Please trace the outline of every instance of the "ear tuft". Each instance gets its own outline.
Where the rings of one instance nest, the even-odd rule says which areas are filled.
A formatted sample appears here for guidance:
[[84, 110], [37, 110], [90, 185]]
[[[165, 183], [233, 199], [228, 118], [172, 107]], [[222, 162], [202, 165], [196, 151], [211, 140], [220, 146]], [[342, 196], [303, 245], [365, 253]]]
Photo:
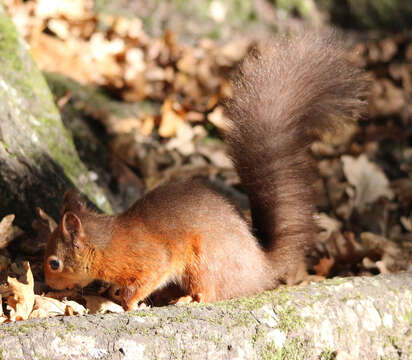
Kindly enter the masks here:
[[80, 219], [77, 215], [72, 212], [68, 211], [63, 215], [62, 222], [62, 233], [65, 240], [72, 243], [74, 246], [79, 248], [83, 241], [84, 231], [83, 226]]
[[85, 210], [86, 206], [79, 191], [77, 189], [73, 188], [66, 191], [63, 197], [63, 199], [61, 213], [62, 217], [67, 211], [78, 212], [84, 210]]

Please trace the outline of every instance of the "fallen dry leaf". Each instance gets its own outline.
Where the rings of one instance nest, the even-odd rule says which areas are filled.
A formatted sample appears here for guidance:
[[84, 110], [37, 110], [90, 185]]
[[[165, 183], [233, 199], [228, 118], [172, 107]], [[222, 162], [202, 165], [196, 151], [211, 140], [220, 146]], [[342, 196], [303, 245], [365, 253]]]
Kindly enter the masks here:
[[232, 168], [232, 162], [227, 153], [221, 141], [217, 140], [209, 140], [207, 145], [200, 143], [197, 148], [198, 152], [204, 156], [214, 165], [219, 168]]
[[36, 9], [35, 8], [36, 13], [39, 17], [46, 18], [52, 16], [63, 16], [68, 19], [78, 21], [83, 19], [89, 15], [90, 7], [89, 2], [81, 0], [61, 0], [57, 1], [51, 0], [37, 0]]
[[60, 300], [46, 296], [42, 295], [35, 295], [35, 302], [33, 310], [29, 318], [41, 318], [54, 316], [71, 315], [83, 315], [87, 313], [87, 309], [82, 305], [75, 301], [71, 300]]
[[385, 197], [389, 199], [392, 199], [394, 195], [387, 178], [383, 171], [374, 163], [369, 160], [366, 155], [363, 154], [356, 158], [349, 156], [342, 156], [343, 168], [344, 173], [350, 184], [355, 187], [355, 205], [361, 213], [365, 209], [367, 205], [370, 205], [377, 201], [380, 197]]
[[226, 118], [224, 114], [223, 107], [221, 106], [217, 106], [212, 112], [208, 114], [207, 119], [214, 125], [219, 129], [223, 130], [227, 130], [230, 123], [228, 119]]
[[383, 273], [392, 273], [398, 271], [407, 271], [412, 269], [412, 247], [409, 240], [396, 242], [382, 236], [368, 232], [363, 232], [360, 237], [363, 246], [368, 249], [368, 252], [376, 257], [380, 256], [382, 260], [376, 261], [376, 267]]
[[16, 239], [19, 236], [23, 234], [23, 231], [19, 228], [15, 226], [12, 225], [15, 217], [14, 214], [11, 214], [6, 216], [1, 220], [0, 225], [0, 249], [3, 249], [7, 247], [9, 243]]
[[109, 134], [114, 134], [118, 135], [122, 134], [126, 134], [136, 130], [139, 130], [141, 127], [141, 120], [137, 118], [133, 117], [121, 118], [117, 118], [109, 117], [108, 123], [110, 124], [106, 127]]
[[162, 111], [161, 120], [159, 128], [159, 135], [163, 137], [170, 137], [176, 134], [178, 130], [183, 124], [184, 122], [181, 116], [174, 111], [173, 106], [173, 102], [167, 98], [164, 103], [162, 107]]
[[148, 115], [142, 115], [140, 130], [140, 133], [145, 136], [149, 136], [152, 132], [154, 128], [155, 123], [155, 119], [154, 116]]
[[374, 270], [374, 269], [379, 271], [379, 273], [383, 274], [387, 274], [391, 273], [388, 269], [385, 263], [386, 262], [381, 260], [377, 261], [374, 261], [367, 257], [366, 257], [362, 260], [362, 264], [364, 268], [370, 270]]
[[53, 232], [54, 230], [57, 226], [57, 224], [53, 218], [51, 217], [39, 207], [36, 207], [36, 212], [38, 216], [38, 217], [42, 222], [45, 225], [47, 225], [49, 233]]
[[314, 270], [316, 271], [316, 275], [321, 276], [328, 276], [330, 271], [335, 263], [335, 262], [334, 258], [330, 257], [331, 258], [326, 257], [322, 257], [324, 258], [321, 258], [318, 264], [314, 266]]
[[380, 114], [383, 115], [390, 115], [395, 114], [400, 112], [405, 105], [406, 100], [405, 100], [403, 91], [399, 88], [393, 84], [393, 82], [387, 79], [382, 79], [374, 82], [371, 90], [372, 94], [369, 106], [372, 115]]
[[41, 318], [62, 315], [64, 315], [66, 306], [63, 302], [49, 297], [39, 295], [35, 295], [35, 301], [34, 305], [33, 310], [30, 315], [30, 318]]
[[166, 147], [167, 150], [175, 150], [179, 151], [183, 155], [187, 156], [191, 154], [195, 151], [195, 147], [193, 141], [192, 141], [195, 135], [194, 128], [187, 123], [183, 123], [177, 131], [176, 135], [167, 142]]
[[16, 277], [8, 276], [7, 282], [13, 295], [9, 296], [7, 300], [7, 307], [10, 312], [9, 317], [10, 322], [11, 321], [27, 320], [33, 308], [34, 302], [34, 281], [29, 262], [25, 261], [22, 266], [12, 265], [14, 272], [17, 272]]
[[65, 310], [65, 315], [84, 315], [88, 313], [88, 310], [82, 305], [75, 301], [71, 300], [63, 300], [63, 304], [66, 305]]
[[123, 307], [103, 297], [90, 295], [87, 295], [83, 296], [86, 301], [86, 306], [89, 311], [90, 314], [95, 314], [99, 313], [101, 314], [109, 312], [113, 313], [117, 313], [124, 312], [124, 311]]
[[400, 247], [394, 242], [386, 238], [386, 237], [369, 232], [363, 232], [360, 236], [361, 241], [363, 246], [367, 249], [368, 253], [375, 253], [381, 255], [385, 255], [383, 254], [389, 255], [395, 258], [397, 257], [401, 251]]
[[339, 232], [340, 231], [342, 227], [342, 223], [336, 219], [329, 216], [325, 213], [319, 213], [314, 217], [315, 221], [318, 226], [322, 231], [318, 234], [318, 238], [323, 242], [330, 238], [331, 234], [335, 232]]
[[402, 216], [400, 219], [401, 223], [406, 230], [410, 232], [412, 232], [412, 215], [408, 217], [406, 217]]

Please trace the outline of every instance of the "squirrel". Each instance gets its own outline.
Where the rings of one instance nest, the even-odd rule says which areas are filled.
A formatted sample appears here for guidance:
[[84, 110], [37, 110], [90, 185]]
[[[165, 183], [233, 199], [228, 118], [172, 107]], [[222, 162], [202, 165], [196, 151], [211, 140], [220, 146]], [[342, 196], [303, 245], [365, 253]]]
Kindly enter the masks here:
[[294, 283], [317, 233], [314, 218], [316, 195], [313, 184], [317, 177], [308, 147], [326, 131], [333, 132], [361, 115], [365, 105], [368, 83], [363, 71], [351, 65], [344, 57], [344, 50], [337, 44], [334, 37], [307, 33], [288, 38], [280, 37], [257, 44], [242, 61], [232, 82], [233, 94], [224, 104], [228, 120], [224, 137], [242, 186], [249, 197], [252, 216], [252, 227], [230, 200], [200, 179], [185, 180], [160, 186], [140, 198], [131, 208], [118, 215], [99, 214], [89, 209], [76, 191], [70, 190], [64, 195], [60, 222], [51, 234], [46, 245], [44, 267], [46, 284], [55, 289], [82, 287], [97, 279], [116, 284], [120, 289], [120, 296], [124, 310], [130, 310], [155, 291], [169, 284], [178, 284], [188, 301], [208, 302], [250, 295], [276, 288], [280, 283]]

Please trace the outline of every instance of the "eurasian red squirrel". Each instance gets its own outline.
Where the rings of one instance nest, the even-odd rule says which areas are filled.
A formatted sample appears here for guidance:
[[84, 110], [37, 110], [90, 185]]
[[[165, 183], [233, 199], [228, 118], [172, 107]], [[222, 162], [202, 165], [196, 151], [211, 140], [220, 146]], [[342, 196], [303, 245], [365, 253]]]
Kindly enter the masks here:
[[69, 190], [64, 197], [60, 224], [52, 233], [46, 245], [44, 270], [47, 284], [56, 289], [70, 288], [76, 285], [85, 286], [96, 278], [119, 285], [124, 308], [128, 310], [155, 291], [171, 283], [177, 284], [189, 299], [206, 302], [253, 294], [274, 288], [282, 282], [294, 282], [299, 267], [304, 264], [305, 252], [311, 245], [316, 232], [313, 218], [314, 206], [314, 173], [308, 148], [325, 130], [336, 131], [343, 124], [358, 117], [364, 105], [362, 98], [366, 93], [367, 82], [362, 71], [352, 66], [344, 58], [344, 53], [332, 37], [326, 38], [307, 33], [290, 39], [280, 38], [259, 45], [244, 59], [233, 82], [233, 96], [225, 103], [226, 113], [230, 120], [225, 135], [229, 150], [243, 187], [249, 197], [252, 212], [253, 230], [228, 199], [200, 180], [187, 180], [162, 186], [148, 193], [124, 213], [112, 216], [98, 214], [88, 209], [75, 192]]

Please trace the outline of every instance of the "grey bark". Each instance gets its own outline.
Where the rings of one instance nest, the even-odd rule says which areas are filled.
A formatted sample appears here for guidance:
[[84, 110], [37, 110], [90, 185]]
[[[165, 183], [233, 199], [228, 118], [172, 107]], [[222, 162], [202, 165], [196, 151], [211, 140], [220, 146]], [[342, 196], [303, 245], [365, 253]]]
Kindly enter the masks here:
[[336, 279], [303, 287], [285, 288], [256, 296], [211, 304], [195, 304], [187, 306], [172, 306], [119, 314], [78, 316], [33, 320], [0, 326], [0, 353], [3, 359], [208, 359], [332, 359], [337, 354], [349, 354], [354, 359], [410, 359], [412, 352], [412, 272], [366, 278]]
[[42, 75], [27, 52], [27, 46], [17, 33], [1, 2], [0, 3], [0, 65], [1, 69], [0, 82], [0, 217], [10, 213], [18, 214], [15, 223], [28, 230], [35, 213], [34, 209], [37, 205], [54, 217], [58, 217], [61, 199], [65, 189], [69, 187], [77, 187], [102, 210], [110, 211], [111, 207], [102, 191], [91, 178], [85, 166], [79, 159], [71, 137], [63, 126], [51, 94]]

